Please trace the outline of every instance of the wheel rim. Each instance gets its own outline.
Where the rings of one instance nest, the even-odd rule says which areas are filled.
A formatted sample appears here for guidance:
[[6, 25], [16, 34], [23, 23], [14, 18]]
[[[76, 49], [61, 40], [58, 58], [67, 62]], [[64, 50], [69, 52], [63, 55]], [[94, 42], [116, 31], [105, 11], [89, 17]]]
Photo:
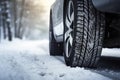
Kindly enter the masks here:
[[71, 53], [71, 51], [70, 53], [73, 43], [73, 30], [74, 16], [74, 6], [72, 1], [70, 0], [68, 4], [67, 9], [65, 16], [65, 37], [64, 35], [65, 39], [64, 37], [65, 45], [65, 53], [66, 57], [70, 57]]

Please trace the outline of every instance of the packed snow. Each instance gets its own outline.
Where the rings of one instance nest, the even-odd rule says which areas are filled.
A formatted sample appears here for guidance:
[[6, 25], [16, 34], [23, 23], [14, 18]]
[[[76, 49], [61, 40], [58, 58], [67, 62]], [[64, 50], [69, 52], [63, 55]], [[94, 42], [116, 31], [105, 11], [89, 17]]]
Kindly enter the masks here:
[[111, 49], [105, 48], [104, 50], [103, 48], [102, 54], [103, 52], [102, 56], [105, 56], [116, 57], [120, 58], [120, 49], [118, 48]]
[[[50, 56], [49, 53], [48, 40], [36, 40], [32, 41], [28, 40], [23, 40], [15, 39], [14, 41], [10, 42], [5, 41], [1, 41], [0, 46], [0, 80], [113, 80], [111, 77], [103, 75], [95, 70], [93, 70], [82, 68], [73, 68], [66, 66], [64, 61], [63, 57], [58, 57], [60, 56], [54, 57]], [[104, 52], [108, 53], [106, 48], [104, 51], [103, 49], [103, 54]], [[115, 50], [120, 53], [120, 51], [119, 49]], [[118, 76], [120, 75], [119, 73]], [[113, 71], [112, 73], [114, 73]]]

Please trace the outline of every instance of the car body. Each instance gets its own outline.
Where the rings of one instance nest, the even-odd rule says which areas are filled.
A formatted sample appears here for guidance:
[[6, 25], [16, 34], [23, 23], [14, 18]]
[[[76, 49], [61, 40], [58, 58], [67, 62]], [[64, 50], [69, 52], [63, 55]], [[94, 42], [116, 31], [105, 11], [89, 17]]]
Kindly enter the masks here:
[[119, 15], [120, 11], [119, 4], [120, 4], [120, 0], [92, 0], [93, 3], [96, 9], [102, 11], [103, 12], [114, 13], [118, 13]]
[[[54, 53], [64, 53], [64, 55], [65, 61], [67, 65], [73, 67], [73, 66], [86, 67], [91, 67], [95, 66], [98, 61], [99, 58], [101, 53], [102, 47], [120, 47], [120, 30], [119, 26], [120, 16], [119, 17], [120, 12], [119, 3], [120, 5], [120, 0], [56, 0], [54, 4], [51, 6], [50, 13], [50, 54], [53, 55], [58, 55]], [[117, 24], [119, 25], [114, 25], [112, 24]], [[98, 60], [97, 58], [98, 56]]]

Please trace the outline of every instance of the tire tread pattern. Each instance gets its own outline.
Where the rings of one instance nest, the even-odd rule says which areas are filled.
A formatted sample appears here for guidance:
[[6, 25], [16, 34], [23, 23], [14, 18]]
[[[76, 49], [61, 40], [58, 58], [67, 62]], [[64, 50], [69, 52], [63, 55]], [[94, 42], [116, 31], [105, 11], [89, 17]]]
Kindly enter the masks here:
[[101, 55], [103, 39], [104, 37], [104, 25], [105, 23], [104, 18], [104, 14], [98, 11], [94, 8], [92, 3], [91, 0], [77, 0], [77, 20], [75, 41], [73, 42], [75, 42], [74, 53], [75, 53], [73, 59], [71, 61], [71, 66], [74, 67], [78, 66], [81, 67], [96, 67], [97, 64]]

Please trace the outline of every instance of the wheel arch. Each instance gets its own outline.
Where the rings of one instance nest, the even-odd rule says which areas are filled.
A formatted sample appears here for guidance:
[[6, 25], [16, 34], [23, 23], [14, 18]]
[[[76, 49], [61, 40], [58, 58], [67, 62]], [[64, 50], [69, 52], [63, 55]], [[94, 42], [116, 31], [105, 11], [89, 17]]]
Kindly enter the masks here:
[[120, 7], [119, 9], [120, 0], [92, 0], [92, 2], [95, 8], [100, 11], [103, 12], [111, 13], [115, 13], [120, 14]]

